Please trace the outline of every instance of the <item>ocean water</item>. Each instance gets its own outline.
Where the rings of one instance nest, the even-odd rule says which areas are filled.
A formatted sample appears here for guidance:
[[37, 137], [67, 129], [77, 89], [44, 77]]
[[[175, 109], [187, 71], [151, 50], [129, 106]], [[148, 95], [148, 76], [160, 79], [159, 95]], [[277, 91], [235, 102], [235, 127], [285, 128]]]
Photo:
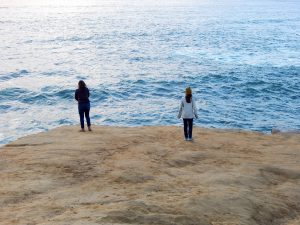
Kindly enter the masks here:
[[0, 8], [0, 146], [21, 136], [50, 129], [61, 125], [80, 124], [74, 94], [79, 79], [85, 79], [91, 93], [91, 119], [93, 124], [120, 126], [165, 125], [181, 125], [181, 121], [176, 118], [180, 100], [184, 93], [185, 87], [191, 86], [196, 99], [200, 118], [194, 122], [197, 126], [261, 131], [269, 133], [274, 126], [286, 129], [300, 129], [300, 0], [241, 0], [157, 1], [117, 0], [87, 1], [30, 0], [26, 1], [16, 0], [1, 0]]

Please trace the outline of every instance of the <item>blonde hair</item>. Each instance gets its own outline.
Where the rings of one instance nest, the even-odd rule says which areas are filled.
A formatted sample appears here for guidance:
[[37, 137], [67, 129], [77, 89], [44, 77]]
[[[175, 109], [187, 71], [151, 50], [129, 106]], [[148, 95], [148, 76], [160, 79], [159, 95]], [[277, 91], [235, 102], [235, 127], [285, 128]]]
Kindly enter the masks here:
[[187, 87], [185, 91], [186, 95], [191, 95], [192, 93], [192, 89], [189, 87]]
[[187, 87], [185, 91], [186, 94], [185, 95], [186, 102], [189, 103], [191, 102], [192, 94], [192, 89], [189, 87]]

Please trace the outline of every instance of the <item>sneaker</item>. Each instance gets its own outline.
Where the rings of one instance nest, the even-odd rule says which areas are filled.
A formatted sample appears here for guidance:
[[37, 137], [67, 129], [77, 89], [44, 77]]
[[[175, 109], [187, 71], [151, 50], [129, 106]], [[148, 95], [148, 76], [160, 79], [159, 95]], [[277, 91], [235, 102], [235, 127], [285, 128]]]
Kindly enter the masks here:
[[88, 130], [91, 131], [92, 131], [91, 127], [88, 127]]
[[186, 138], [185, 137], [185, 141], [188, 141], [190, 139]]
[[85, 132], [85, 129], [81, 129], [80, 132]]

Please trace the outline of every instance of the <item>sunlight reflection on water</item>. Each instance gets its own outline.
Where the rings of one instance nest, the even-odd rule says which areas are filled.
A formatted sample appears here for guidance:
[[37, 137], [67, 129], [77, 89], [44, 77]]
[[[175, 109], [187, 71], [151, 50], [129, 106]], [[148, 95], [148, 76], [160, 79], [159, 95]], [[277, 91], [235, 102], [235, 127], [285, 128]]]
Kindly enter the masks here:
[[215, 1], [96, 1], [5, 1], [0, 2], [0, 110], [1, 114], [0, 133], [0, 145], [20, 136], [66, 124], [78, 124], [78, 119], [76, 103], [73, 98], [74, 90], [79, 79], [84, 79], [91, 90], [92, 112], [92, 121], [97, 124], [130, 126], [182, 124], [176, 117], [178, 103], [186, 86], [191, 85], [199, 106], [200, 119], [196, 121], [198, 125], [209, 127], [234, 128], [269, 132], [273, 126], [300, 129], [300, 98], [299, 93], [300, 87], [299, 1]]

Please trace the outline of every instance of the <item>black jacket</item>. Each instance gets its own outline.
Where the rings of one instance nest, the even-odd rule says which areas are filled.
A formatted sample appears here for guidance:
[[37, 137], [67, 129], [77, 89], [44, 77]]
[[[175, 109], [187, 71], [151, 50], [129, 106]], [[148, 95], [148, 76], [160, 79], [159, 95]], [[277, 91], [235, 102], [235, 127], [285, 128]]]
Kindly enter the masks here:
[[90, 102], [89, 99], [89, 89], [87, 88], [83, 88], [85, 89], [77, 89], [75, 92], [75, 98], [78, 102], [79, 103], [86, 103]]

